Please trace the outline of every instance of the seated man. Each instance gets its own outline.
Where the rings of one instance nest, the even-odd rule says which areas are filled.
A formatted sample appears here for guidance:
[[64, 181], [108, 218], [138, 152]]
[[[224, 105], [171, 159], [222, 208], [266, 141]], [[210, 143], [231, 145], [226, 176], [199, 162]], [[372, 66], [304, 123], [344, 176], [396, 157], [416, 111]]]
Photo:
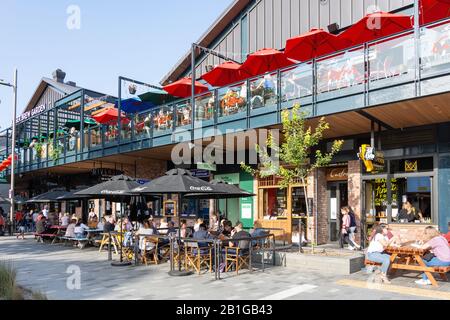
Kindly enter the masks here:
[[[193, 235], [193, 239], [198, 240], [200, 240], [213, 239], [213, 238], [209, 233], [207, 230], [207, 227], [205, 223], [201, 223], [197, 232], [196, 230]], [[208, 246], [208, 242], [199, 242], [199, 247], [204, 247]]]
[[233, 241], [233, 239], [240, 239], [251, 238], [251, 235], [247, 232], [243, 230], [243, 225], [241, 222], [237, 222], [236, 226], [235, 227], [231, 233], [232, 240], [230, 241], [229, 242], [229, 246], [232, 247], [237, 247], [242, 250], [248, 249], [250, 246], [250, 239], [246, 240], [241, 240]]

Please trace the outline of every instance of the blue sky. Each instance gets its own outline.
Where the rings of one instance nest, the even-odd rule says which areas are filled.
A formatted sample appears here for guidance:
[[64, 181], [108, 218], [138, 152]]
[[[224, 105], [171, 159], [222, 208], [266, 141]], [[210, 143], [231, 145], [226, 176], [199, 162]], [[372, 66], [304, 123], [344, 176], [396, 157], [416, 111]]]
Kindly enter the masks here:
[[[125, 1], [109, 0], [41, 0], [37, 1], [15, 0], [0, 0], [0, 79], [12, 82], [13, 67], [17, 67], [19, 71], [18, 114], [22, 111], [43, 76], [50, 77], [55, 69], [60, 68], [67, 72], [65, 81], [74, 81], [80, 86], [108, 94], [117, 95], [117, 77], [121, 75], [156, 84], [190, 48], [191, 43], [197, 40], [233, 0], [131, 0]], [[0, 86], [1, 113], [0, 122], [1, 131], [11, 124], [12, 114], [11, 108], [12, 102], [11, 89]], [[67, 26], [67, 20], [73, 16], [66, 11], [71, 4], [80, 8], [80, 29], [70, 30]]]

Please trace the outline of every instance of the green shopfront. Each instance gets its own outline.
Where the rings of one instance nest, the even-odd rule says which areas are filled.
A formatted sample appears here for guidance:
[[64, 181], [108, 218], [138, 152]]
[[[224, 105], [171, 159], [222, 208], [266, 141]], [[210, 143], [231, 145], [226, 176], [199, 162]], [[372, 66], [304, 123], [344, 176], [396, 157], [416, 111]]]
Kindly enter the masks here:
[[[253, 197], [245, 197], [247, 198], [233, 199], [225, 199], [219, 200], [219, 210], [222, 216], [227, 217], [234, 225], [237, 221], [241, 221], [245, 228], [252, 228], [254, 219], [253, 217], [254, 207], [254, 201]], [[244, 190], [251, 193], [254, 193], [254, 178], [250, 174], [240, 171], [238, 172], [223, 174], [215, 174], [214, 179], [223, 181], [235, 185]]]

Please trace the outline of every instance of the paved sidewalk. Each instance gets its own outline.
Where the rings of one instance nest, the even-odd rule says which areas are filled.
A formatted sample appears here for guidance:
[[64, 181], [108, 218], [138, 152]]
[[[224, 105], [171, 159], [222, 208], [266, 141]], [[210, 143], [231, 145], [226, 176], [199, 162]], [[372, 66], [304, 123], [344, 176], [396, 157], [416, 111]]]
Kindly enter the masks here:
[[[214, 274], [193, 275], [186, 277], [172, 277], [168, 275], [169, 264], [129, 267], [112, 267], [108, 261], [106, 252], [99, 253], [95, 248], [80, 249], [58, 245], [52, 245], [37, 243], [30, 237], [22, 241], [14, 238], [0, 237], [0, 259], [12, 261], [18, 272], [18, 281], [21, 285], [43, 292], [51, 299], [115, 299], [153, 299], [216, 300], [300, 299], [304, 300], [311, 299], [368, 299], [372, 300], [411, 299], [450, 299], [450, 283], [443, 284], [439, 290], [417, 288], [412, 279], [404, 278], [394, 279], [392, 288], [371, 285], [366, 281], [368, 276], [362, 272], [346, 277], [312, 271], [302, 270], [295, 271], [282, 267], [271, 267], [263, 272], [259, 270], [252, 273], [245, 271], [237, 277], [234, 273], [225, 274], [222, 281], [214, 281]], [[80, 286], [77, 290], [76, 272], [80, 271]]]

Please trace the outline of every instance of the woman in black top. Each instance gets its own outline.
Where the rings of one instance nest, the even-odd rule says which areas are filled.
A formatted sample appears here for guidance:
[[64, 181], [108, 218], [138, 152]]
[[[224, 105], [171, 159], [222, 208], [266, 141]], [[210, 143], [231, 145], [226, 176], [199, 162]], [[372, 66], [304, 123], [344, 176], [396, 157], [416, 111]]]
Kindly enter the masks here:
[[405, 219], [408, 223], [412, 223], [416, 221], [414, 220], [421, 220], [421, 215], [416, 208], [412, 205], [410, 201], [408, 200], [407, 202], [403, 204], [403, 208], [400, 211], [398, 217], [398, 221], [401, 222]]

